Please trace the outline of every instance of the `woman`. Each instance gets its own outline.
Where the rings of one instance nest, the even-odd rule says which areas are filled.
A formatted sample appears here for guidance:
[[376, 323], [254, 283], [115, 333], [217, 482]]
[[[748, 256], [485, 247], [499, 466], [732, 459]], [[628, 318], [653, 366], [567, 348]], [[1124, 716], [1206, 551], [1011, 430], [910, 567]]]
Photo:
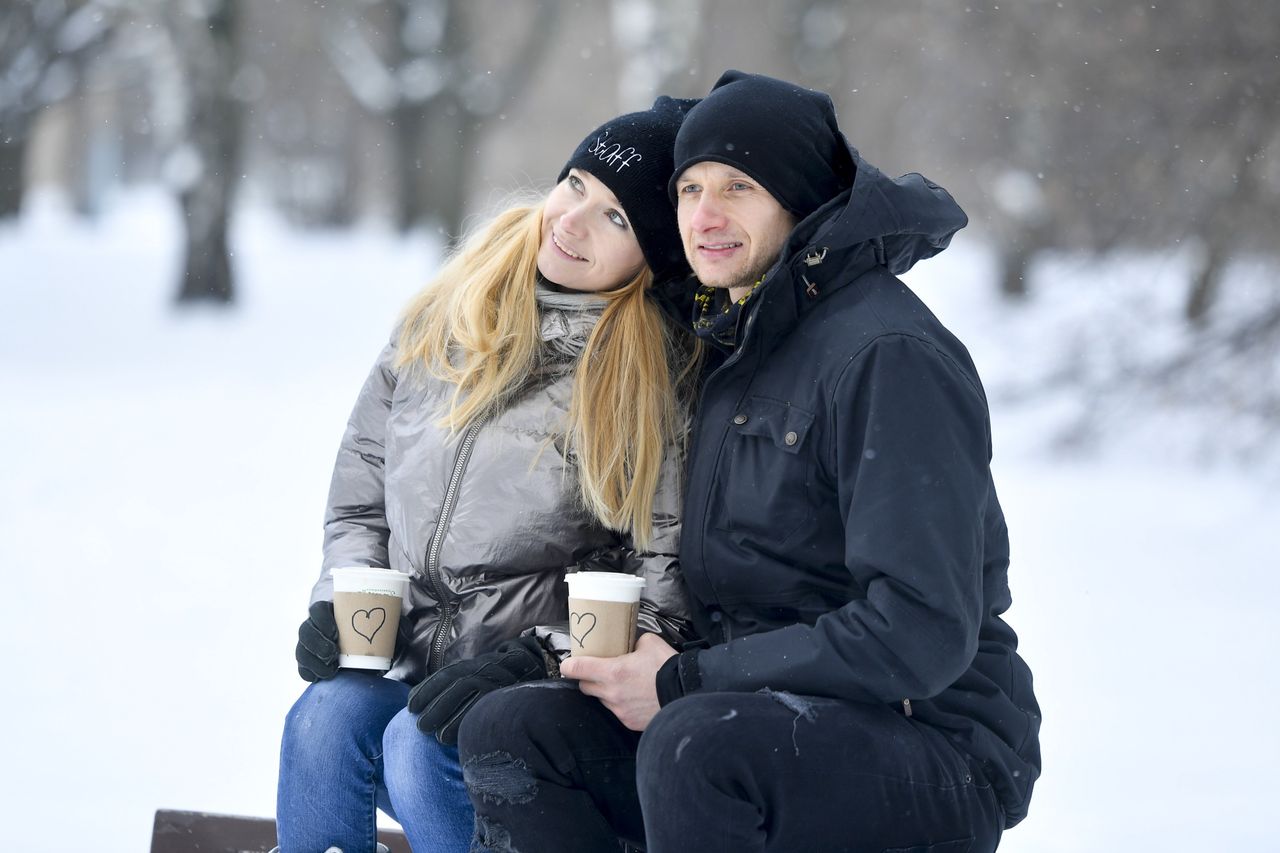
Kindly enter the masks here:
[[[312, 593], [310, 616], [299, 629], [298, 672], [311, 684], [289, 713], [283, 738], [278, 799], [279, 840], [283, 853], [362, 852], [375, 850], [375, 805], [399, 819], [414, 850], [467, 850], [473, 821], [454, 747], [459, 719], [481, 693], [499, 686], [555, 673], [555, 656], [529, 629], [566, 620], [563, 572], [586, 565], [632, 571], [646, 578], [640, 627], [678, 640], [687, 616], [676, 564], [678, 509], [677, 448], [683, 421], [676, 365], [683, 362], [649, 288], [687, 273], [666, 188], [675, 133], [691, 103], [661, 97], [650, 110], [610, 120], [581, 142], [542, 205], [510, 208], [467, 242], [411, 305], [357, 399], [336, 463], [325, 521], [324, 570]], [[383, 566], [413, 574], [390, 676], [337, 668], [330, 568], [349, 565]]]

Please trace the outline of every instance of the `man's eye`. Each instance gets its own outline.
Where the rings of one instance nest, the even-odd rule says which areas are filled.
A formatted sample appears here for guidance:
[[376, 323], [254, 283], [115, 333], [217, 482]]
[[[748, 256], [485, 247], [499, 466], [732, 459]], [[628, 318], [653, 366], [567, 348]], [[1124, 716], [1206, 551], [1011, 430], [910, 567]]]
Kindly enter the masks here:
[[730, 189], [735, 190], [746, 190], [751, 188], [750, 185], [746, 184], [742, 182], [733, 182], [730, 187]]
[[616, 210], [609, 210], [606, 214], [612, 223], [622, 228], [627, 228], [627, 223], [624, 217]]
[[693, 194], [701, 190], [698, 185], [690, 184], [679, 187], [678, 191], [680, 195]]

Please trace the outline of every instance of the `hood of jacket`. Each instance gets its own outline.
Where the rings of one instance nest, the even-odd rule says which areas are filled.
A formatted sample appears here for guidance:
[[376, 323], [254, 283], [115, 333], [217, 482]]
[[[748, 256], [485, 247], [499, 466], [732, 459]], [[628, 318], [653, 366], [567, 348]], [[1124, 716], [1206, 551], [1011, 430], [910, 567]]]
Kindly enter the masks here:
[[947, 247], [955, 233], [967, 225], [968, 217], [948, 191], [918, 173], [909, 173], [892, 179], [869, 163], [850, 145], [848, 150], [856, 169], [853, 185], [798, 225], [793, 231], [782, 260], [809, 247], [827, 248], [847, 263], [884, 266], [895, 275], [901, 275], [919, 261], [933, 256]]
[[818, 209], [794, 228], [774, 269], [789, 269], [802, 274], [794, 276], [805, 304], [817, 301], [807, 290], [806, 282], [816, 284], [819, 296], [846, 284], [874, 267], [885, 267], [891, 274], [902, 275], [917, 263], [946, 249], [955, 233], [968, 224], [968, 217], [948, 191], [917, 172], [891, 178], [863, 159], [853, 146], [847, 146], [856, 170], [852, 186]]

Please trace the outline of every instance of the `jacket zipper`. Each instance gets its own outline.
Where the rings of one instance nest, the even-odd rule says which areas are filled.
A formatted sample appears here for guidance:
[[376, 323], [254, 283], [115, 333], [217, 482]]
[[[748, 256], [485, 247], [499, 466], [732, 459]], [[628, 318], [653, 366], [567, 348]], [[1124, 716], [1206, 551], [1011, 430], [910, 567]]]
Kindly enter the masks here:
[[905, 717], [912, 717], [913, 712], [912, 711], [911, 700], [908, 698], [904, 698], [902, 701], [902, 705]]
[[[739, 316], [740, 336], [736, 329], [734, 350], [722, 364], [708, 376], [704, 384], [703, 393], [729, 368], [743, 357], [744, 347], [748, 340], [755, 322], [758, 311], [758, 305], [746, 316], [745, 322]], [[824, 262], [828, 249], [824, 247], [820, 253], [811, 248], [807, 251], [803, 262], [810, 267], [816, 266]], [[690, 435], [699, 436], [703, 419], [704, 410], [700, 407], [695, 414]], [[732, 632], [729, 627], [727, 618], [723, 618], [718, 624], [725, 643], [732, 639]], [[708, 574], [707, 579], [708, 587], [715, 597], [714, 604], [719, 605], [718, 595], [714, 584]], [[705, 536], [699, 531], [700, 548], [704, 553], [703, 563], [705, 564]], [[697, 470], [696, 460], [691, 454], [688, 468], [691, 472]], [[904, 707], [906, 714], [910, 716], [909, 700], [905, 700]], [[775, 271], [772, 269], [764, 274], [766, 279]], [[725, 435], [721, 434], [721, 448], [725, 440]], [[705, 512], [702, 522], [705, 528]], [[774, 269], [782, 269], [781, 264]]]
[[[742, 345], [747, 339], [754, 325], [756, 311], [754, 309], [744, 321], [739, 317], [741, 336], [735, 331], [735, 346], [728, 358], [707, 377], [703, 389], [703, 395], [714, 381], [730, 367], [742, 358]], [[690, 435], [699, 436], [704, 416], [704, 411], [700, 406], [695, 414]], [[719, 605], [718, 592], [708, 573], [707, 578], [708, 587], [712, 594], [714, 600], [706, 603]], [[726, 642], [731, 638], [727, 620], [723, 620], [718, 624]], [[705, 536], [699, 532], [699, 545], [704, 554], [703, 562], [705, 567]], [[688, 468], [691, 472], [697, 469], [693, 455], [691, 454]], [[721, 448], [726, 438], [722, 433], [721, 438]], [[705, 511], [702, 522], [705, 527]]]
[[[741, 335], [735, 331], [735, 343], [733, 351], [720, 366], [707, 376], [703, 389], [703, 396], [713, 383], [734, 364], [743, 357], [744, 346], [748, 340], [754, 325], [758, 311], [758, 306], [746, 316], [745, 322], [739, 317]], [[733, 633], [723, 609], [719, 609], [722, 619], [717, 624], [724, 643], [733, 640]], [[805, 262], [810, 267], [823, 263], [828, 250], [824, 248], [820, 254], [811, 250], [806, 253]], [[700, 435], [704, 412], [700, 406], [694, 416], [691, 433], [695, 437]], [[715, 600], [709, 603], [719, 607], [718, 592], [709, 574], [707, 574], [707, 585]], [[703, 562], [705, 568], [705, 535], [699, 530], [699, 546], [704, 555]], [[691, 453], [688, 468], [690, 472], [697, 470], [696, 458]], [[904, 711], [907, 716], [911, 715], [910, 700], [904, 700]], [[726, 439], [724, 432], [721, 436], [721, 449]], [[705, 528], [705, 511], [700, 526]], [[766, 279], [775, 270], [771, 270], [764, 275]]]
[[446, 589], [440, 573], [439, 560], [444, 538], [457, 497], [461, 481], [477, 435], [484, 423], [474, 423], [464, 435], [455, 458], [452, 474], [444, 497], [435, 530], [428, 545], [426, 567], [427, 577], [441, 609], [441, 618], [431, 642], [428, 663], [428, 672], [436, 672], [442, 664], [444, 648], [455, 613], [448, 599]]

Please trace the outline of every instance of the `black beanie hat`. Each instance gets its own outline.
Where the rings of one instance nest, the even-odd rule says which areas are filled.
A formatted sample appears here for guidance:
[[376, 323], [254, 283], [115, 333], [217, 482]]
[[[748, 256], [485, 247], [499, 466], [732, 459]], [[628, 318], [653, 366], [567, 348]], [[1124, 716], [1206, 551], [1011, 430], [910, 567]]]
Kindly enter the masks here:
[[766, 76], [728, 70], [719, 79], [709, 94], [689, 113], [676, 138], [674, 157], [676, 166], [669, 184], [669, 197], [675, 202], [677, 178], [689, 167], [701, 161], [714, 161], [735, 167], [756, 180], [800, 221], [852, 184], [854, 168], [829, 95]]
[[602, 181], [618, 199], [635, 233], [646, 261], [658, 281], [688, 272], [675, 214], [665, 192], [673, 164], [672, 152], [677, 132], [686, 114], [699, 101], [660, 96], [649, 110], [622, 115], [603, 124], [586, 137], [573, 153], [556, 180], [563, 181], [572, 167], [587, 172]]

